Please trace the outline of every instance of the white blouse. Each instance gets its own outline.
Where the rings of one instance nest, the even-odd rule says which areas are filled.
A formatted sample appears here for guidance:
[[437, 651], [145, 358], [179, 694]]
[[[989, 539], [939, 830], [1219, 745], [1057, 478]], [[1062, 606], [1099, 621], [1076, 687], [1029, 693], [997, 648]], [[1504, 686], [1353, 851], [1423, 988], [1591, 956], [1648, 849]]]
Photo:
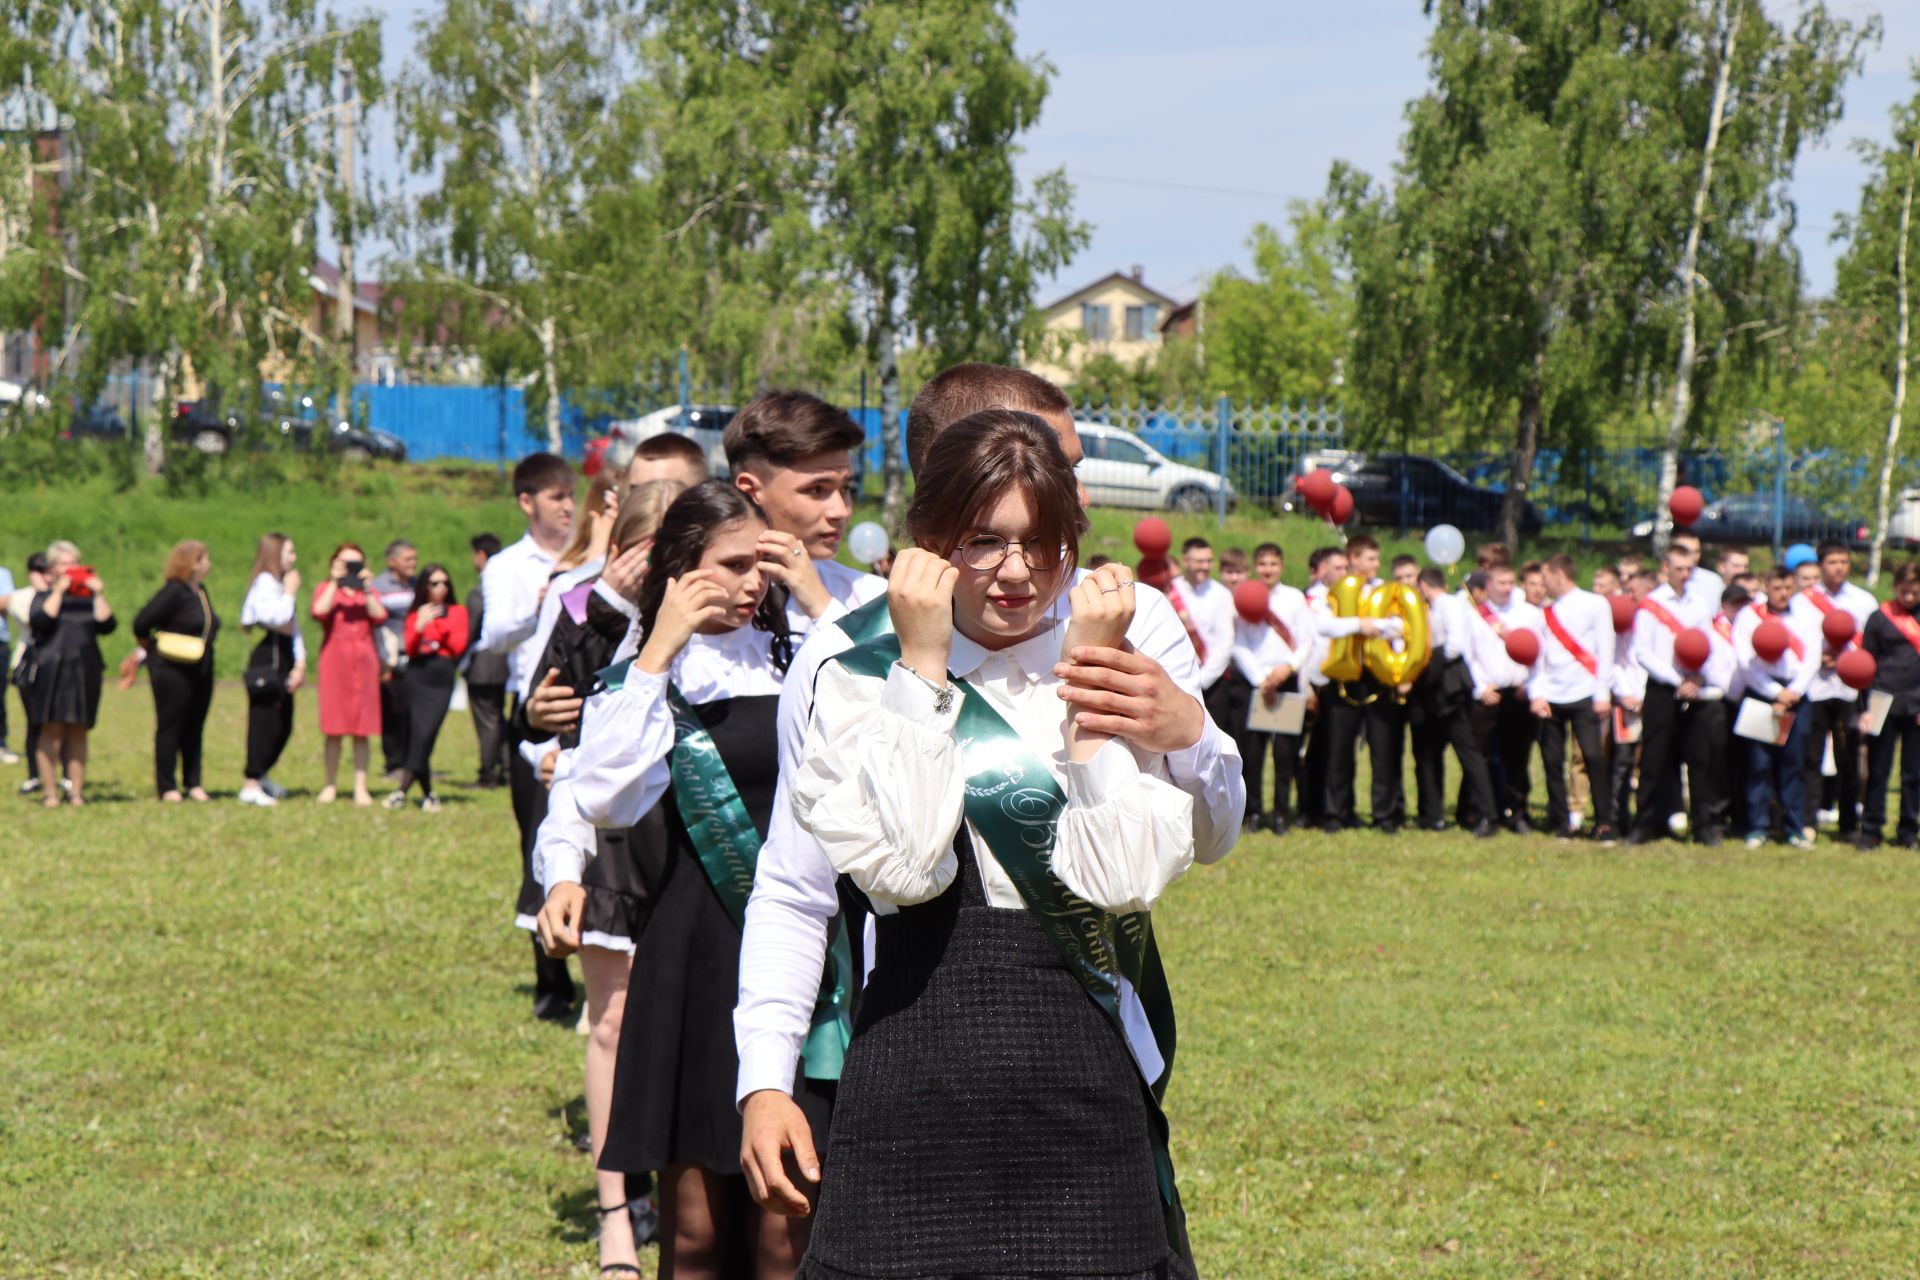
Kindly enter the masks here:
[[302, 632], [297, 620], [297, 602], [285, 589], [282, 581], [269, 573], [263, 572], [256, 575], [244, 599], [240, 619], [241, 626], [256, 626], [283, 635], [291, 634], [295, 664], [305, 664], [306, 652]]
[[[790, 785], [797, 822], [814, 836], [830, 861], [878, 904], [904, 906], [931, 900], [947, 889], [958, 871], [953, 841], [962, 820], [967, 779], [994, 767], [994, 748], [956, 737], [960, 698], [941, 711], [932, 687], [897, 664], [884, 682], [858, 676], [836, 662], [821, 668], [801, 764]], [[1058, 626], [1006, 650], [988, 651], [956, 634], [949, 665], [1007, 721], [1066, 794], [1050, 863], [1068, 889], [1105, 911], [1120, 913], [1149, 909], [1194, 860], [1193, 800], [1170, 782], [1163, 757], [1146, 755], [1122, 740], [1110, 740], [1085, 764], [1066, 761], [1064, 706], [1052, 668], [1060, 656], [1062, 629]], [[989, 904], [1002, 909], [1025, 909], [1020, 893], [975, 830], [972, 840]]]
[[[630, 668], [621, 688], [593, 695], [583, 709], [580, 744], [571, 754], [570, 769], [549, 794], [549, 812], [536, 837], [533, 861], [535, 875], [545, 889], [564, 881], [578, 882], [585, 863], [595, 855], [592, 827], [619, 829], [633, 826], [665, 796], [670, 784], [669, 756], [675, 740], [674, 722], [666, 691], [670, 681], [690, 706], [732, 698], [779, 694], [782, 675], [771, 659], [771, 635], [747, 625], [719, 635], [694, 635], [664, 677]], [[771, 756], [776, 746], [770, 736], [766, 747]]]

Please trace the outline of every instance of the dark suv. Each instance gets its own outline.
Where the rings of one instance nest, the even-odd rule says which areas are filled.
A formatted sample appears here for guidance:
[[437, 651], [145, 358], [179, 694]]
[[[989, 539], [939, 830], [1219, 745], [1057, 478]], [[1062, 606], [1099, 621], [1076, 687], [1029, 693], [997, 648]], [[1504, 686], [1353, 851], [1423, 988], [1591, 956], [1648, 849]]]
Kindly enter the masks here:
[[[1335, 480], [1353, 492], [1356, 518], [1366, 525], [1422, 530], [1448, 523], [1464, 531], [1491, 531], [1498, 528], [1504, 489], [1477, 486], [1446, 463], [1421, 455], [1383, 453], [1364, 455], [1349, 454], [1328, 464]], [[1529, 501], [1523, 503], [1520, 519], [1521, 533], [1538, 534], [1544, 525], [1536, 507]], [[1299, 493], [1290, 491], [1282, 500], [1282, 510], [1305, 511], [1309, 509]]]

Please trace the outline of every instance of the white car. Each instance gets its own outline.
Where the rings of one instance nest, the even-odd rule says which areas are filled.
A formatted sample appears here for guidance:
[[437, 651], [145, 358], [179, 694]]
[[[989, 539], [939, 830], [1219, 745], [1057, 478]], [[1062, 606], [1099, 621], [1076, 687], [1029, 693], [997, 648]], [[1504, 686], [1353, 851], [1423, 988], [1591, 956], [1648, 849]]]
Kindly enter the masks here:
[[723, 477], [729, 474], [722, 439], [724, 428], [738, 410], [731, 406], [683, 405], [675, 404], [636, 419], [611, 423], [608, 428], [609, 444], [605, 454], [605, 466], [623, 472], [631, 460], [636, 444], [653, 436], [670, 432], [688, 437], [700, 445], [707, 458], [710, 474]]
[[1889, 517], [1886, 543], [1892, 547], [1911, 548], [1920, 547], [1920, 488], [1908, 488], [1899, 493], [1892, 506]]
[[1223, 487], [1229, 511], [1236, 505], [1236, 494], [1231, 484], [1213, 473], [1171, 461], [1126, 429], [1077, 420], [1075, 425], [1085, 456], [1076, 471], [1092, 505], [1197, 512], [1214, 510]]

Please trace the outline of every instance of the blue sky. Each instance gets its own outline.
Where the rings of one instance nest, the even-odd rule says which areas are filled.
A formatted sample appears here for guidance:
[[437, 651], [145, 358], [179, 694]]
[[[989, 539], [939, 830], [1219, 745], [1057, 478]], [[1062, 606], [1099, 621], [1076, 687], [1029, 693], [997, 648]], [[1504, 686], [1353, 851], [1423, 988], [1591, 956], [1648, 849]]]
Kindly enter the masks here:
[[[1421, 48], [1429, 25], [1419, 0], [1341, 0], [1331, 4], [1268, 0], [1027, 0], [1015, 19], [1022, 50], [1045, 55], [1058, 72], [1040, 122], [1024, 141], [1023, 175], [1064, 166], [1077, 186], [1076, 212], [1095, 226], [1092, 242], [1042, 295], [1139, 264], [1148, 282], [1176, 297], [1190, 297], [1207, 274], [1229, 265], [1245, 266], [1247, 232], [1259, 220], [1283, 224], [1288, 199], [1320, 195], [1335, 158], [1381, 176], [1394, 164], [1404, 105], [1426, 87]], [[1848, 141], [1887, 136], [1889, 108], [1913, 92], [1907, 64], [1920, 53], [1920, 2], [1893, 0], [1878, 6], [1835, 0], [1830, 7], [1851, 18], [1882, 12], [1886, 35], [1847, 92], [1845, 116], [1827, 142], [1802, 153], [1793, 189], [1799, 208], [1798, 242], [1811, 288], [1820, 293], [1832, 284], [1834, 250], [1828, 240], [1836, 214], [1854, 209], [1866, 171]], [[410, 25], [431, 0], [392, 0], [384, 6], [390, 75], [411, 44]], [[374, 172], [391, 179], [396, 169], [390, 116], [371, 122]], [[1786, 12], [1785, 0], [1765, 0], [1770, 12]]]

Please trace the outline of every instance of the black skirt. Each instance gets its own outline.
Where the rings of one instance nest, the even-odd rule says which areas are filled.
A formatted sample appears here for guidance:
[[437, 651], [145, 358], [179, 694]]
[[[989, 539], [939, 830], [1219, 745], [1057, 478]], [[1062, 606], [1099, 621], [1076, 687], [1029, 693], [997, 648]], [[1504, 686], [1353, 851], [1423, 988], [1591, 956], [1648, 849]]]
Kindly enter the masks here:
[[433, 654], [410, 660], [402, 675], [408, 726], [406, 768], [416, 778], [426, 776], [430, 772], [432, 753], [452, 699], [457, 680], [457, 670], [454, 662], [443, 655]]
[[[661, 806], [667, 845], [657, 893], [637, 939], [618, 1051], [607, 1137], [600, 1160], [602, 1169], [633, 1174], [658, 1171], [672, 1164], [695, 1165], [722, 1175], [738, 1175], [742, 1124], [734, 1101], [738, 1067], [732, 1017], [738, 995], [741, 934], [699, 861], [670, 791]], [[713, 739], [760, 834], [766, 835], [776, 778], [776, 695], [719, 700], [692, 708]], [[794, 1096], [814, 1130], [816, 1145], [827, 1140], [833, 1087], [797, 1080]]]
[[1030, 1277], [1152, 1280], [1193, 1275], [1168, 1240], [1154, 1164], [1149, 1097], [1121, 1035], [1067, 969], [1054, 945], [1027, 911], [990, 907], [963, 827], [955, 883], [935, 901], [878, 918], [877, 964], [864, 992], [840, 1085], [810, 1248], [797, 1274], [803, 1280], [870, 1280], [874, 1277]]
[[655, 806], [637, 825], [623, 831], [596, 831], [596, 855], [583, 871], [581, 882], [585, 897], [580, 923], [584, 944], [630, 951], [645, 925], [664, 879], [669, 849], [665, 804]]

